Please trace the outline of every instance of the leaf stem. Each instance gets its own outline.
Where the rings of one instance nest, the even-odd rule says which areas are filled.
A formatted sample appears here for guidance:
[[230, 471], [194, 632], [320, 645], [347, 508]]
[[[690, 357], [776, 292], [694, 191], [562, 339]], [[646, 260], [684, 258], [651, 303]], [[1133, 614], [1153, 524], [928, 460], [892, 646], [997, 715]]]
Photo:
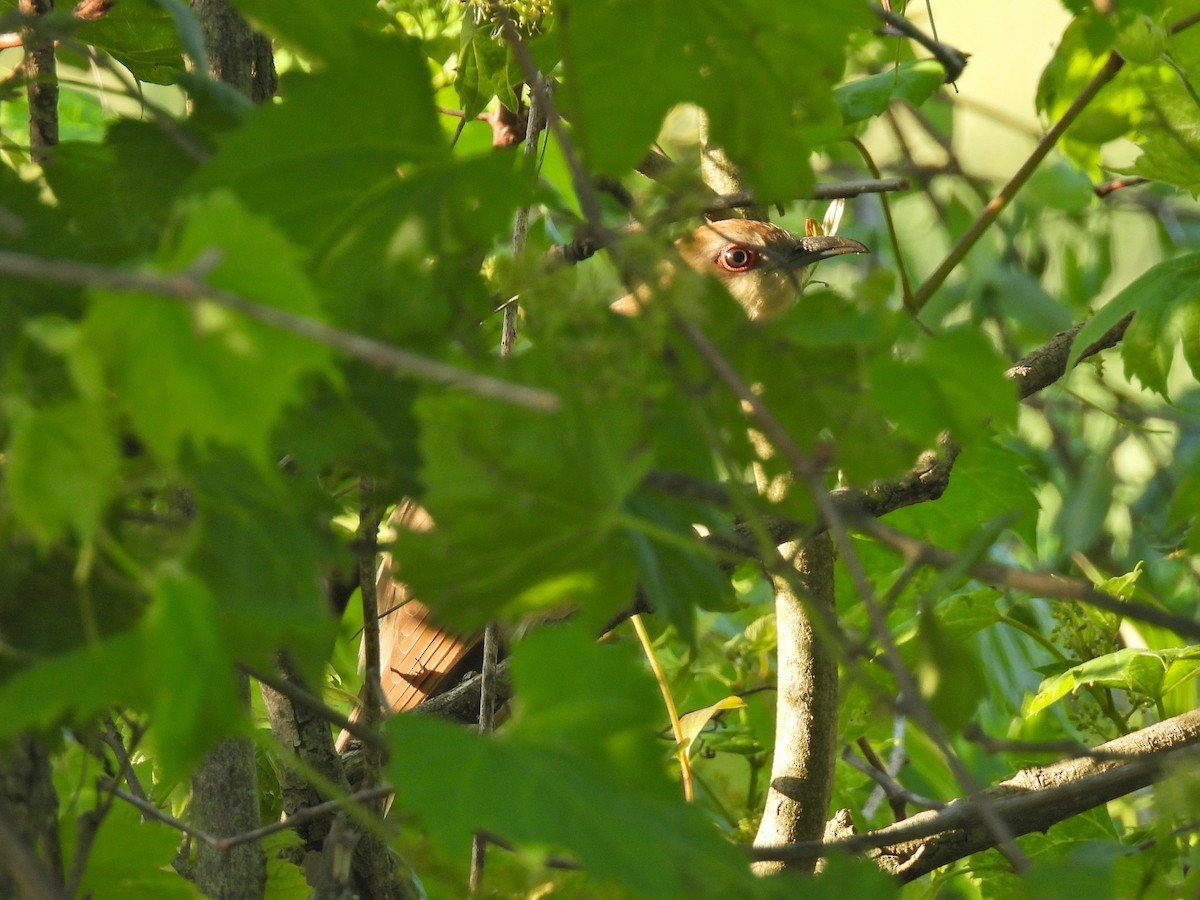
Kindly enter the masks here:
[[685, 799], [689, 802], [693, 802], [694, 796], [691, 770], [685, 739], [675, 703], [663, 669], [657, 658], [652, 643], [640, 614], [633, 614], [630, 619], [662, 694], [677, 747]]

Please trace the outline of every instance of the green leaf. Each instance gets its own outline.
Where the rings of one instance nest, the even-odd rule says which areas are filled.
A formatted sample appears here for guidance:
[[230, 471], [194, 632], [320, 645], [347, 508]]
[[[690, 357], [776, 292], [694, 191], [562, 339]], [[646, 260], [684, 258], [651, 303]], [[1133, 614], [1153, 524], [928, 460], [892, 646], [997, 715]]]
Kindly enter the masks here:
[[1003, 375], [1007, 365], [985, 336], [972, 329], [961, 328], [944, 332], [926, 343], [920, 357], [904, 361], [882, 354], [871, 362], [871, 394], [874, 405], [919, 445], [931, 446], [942, 431], [949, 430], [954, 440], [963, 444], [971, 444], [981, 439], [992, 428], [1003, 429], [1016, 423], [1017, 399], [1011, 384]]
[[37, 409], [18, 409], [14, 418], [5, 476], [14, 511], [44, 545], [72, 532], [86, 541], [91, 539], [109, 502], [115, 493], [118, 462], [116, 439], [107, 417], [98, 405], [82, 400], [60, 402]]
[[479, 28], [469, 13], [465, 16], [461, 32], [455, 85], [466, 119], [472, 119], [483, 110], [494, 96], [509, 109], [515, 111], [519, 104], [513, 88], [523, 80], [508, 44], [503, 44], [486, 29]]
[[157, 900], [200, 900], [203, 896], [195, 885], [176, 872], [171, 865], [179, 850], [178, 831], [160, 822], [144, 818], [133, 806], [117, 800], [108, 810], [93, 842], [85, 848], [77, 848], [76, 841], [81, 830], [71, 816], [61, 818], [60, 834], [64, 856], [70, 866], [77, 852], [86, 853], [86, 865], [79, 883], [80, 895], [98, 898], [135, 897], [153, 897]]
[[96, 19], [82, 24], [75, 35], [78, 40], [109, 53], [118, 62], [127, 68], [140, 81], [164, 85], [173, 84], [184, 67], [175, 15], [156, 0], [121, 0]]
[[[624, 648], [599, 646], [577, 626], [562, 626], [534, 634], [513, 650], [513, 681], [520, 705], [511, 726], [492, 739], [426, 717], [398, 716], [388, 720], [389, 773], [399, 787], [396, 803], [405, 812], [416, 812], [434, 842], [448, 855], [468, 847], [474, 830], [489, 829], [531, 848], [559, 848], [577, 856], [589, 873], [644, 895], [661, 898], [754, 897], [764, 892], [739, 850], [725, 840], [697, 809], [684, 803], [679, 788], [662, 776], [661, 747], [655, 739], [657, 704], [652, 683], [632, 665], [634, 659]], [[620, 822], [639, 824], [637, 829], [613, 827]]]
[[115, 704], [144, 705], [150, 692], [149, 672], [140, 664], [148, 648], [141, 630], [133, 630], [102, 641], [82, 646], [74, 650], [42, 659], [17, 673], [0, 684], [0, 734], [8, 737], [61, 724], [65, 720], [73, 722], [86, 722], [102, 710]]
[[[563, 409], [550, 416], [459, 394], [432, 395], [419, 402], [427, 493], [421, 500], [438, 526], [428, 533], [404, 533], [397, 540], [397, 558], [403, 560], [402, 577], [421, 599], [457, 626], [472, 628], [498, 617], [579, 604], [586, 620], [598, 629], [632, 600], [635, 571], [620, 512], [626, 495], [640, 479], [644, 466], [635, 449], [637, 418], [618, 400], [595, 395], [587, 386], [562, 386]], [[493, 515], [503, 509], [503, 528], [496, 528]]]
[[[338, 220], [378, 183], [395, 179], [400, 164], [432, 160], [446, 144], [436, 118], [428, 69], [416, 43], [401, 36], [357, 36], [353, 65], [334, 66], [312, 73], [290, 72], [281, 79], [283, 102], [255, 107], [244, 125], [224, 138], [214, 158], [197, 173], [193, 183], [198, 190], [233, 189], [253, 212], [268, 217], [298, 244], [311, 248], [327, 235], [336, 234]], [[335, 14], [330, 7], [318, 20], [331, 16], [340, 22], [351, 14], [339, 7]], [[270, 4], [282, 10], [289, 4]]]
[[917, 642], [917, 655], [914, 672], [920, 692], [932, 711], [949, 730], [957, 731], [977, 714], [979, 705], [986, 693], [987, 683], [976, 655], [964, 642], [948, 633], [933, 614], [922, 615], [918, 623]]
[[639, 561], [639, 583], [656, 612], [664, 615], [686, 641], [694, 640], [695, 609], [729, 609], [733, 600], [729, 580], [721, 574], [713, 557], [701, 545], [691, 526], [709, 517], [694, 504], [684, 504], [650, 492], [638, 490], [628, 498], [625, 508], [629, 518], [627, 534]]
[[706, 7], [702, 15], [686, 0], [597, 0], [573, 5], [557, 23], [566, 78], [561, 94], [577, 140], [591, 169], [607, 175], [621, 176], [636, 164], [654, 139], [668, 110], [681, 102], [693, 102], [707, 110], [713, 142], [723, 147], [762, 198], [792, 197], [812, 183], [807, 147], [800, 133], [804, 126], [833, 118], [833, 101], [828, 78], [819, 73], [840, 72], [844, 65], [843, 48], [850, 30], [868, 25], [867, 9], [851, 5], [832, 17], [821, 3], [805, 0], [783, 4], [757, 0]]
[[922, 504], [898, 511], [888, 518], [893, 526], [931, 543], [946, 547], [958, 547], [968, 540], [982, 521], [995, 520], [1015, 513], [1020, 516], [1010, 527], [1030, 548], [1035, 546], [1039, 508], [1034, 493], [1034, 481], [1026, 471], [1027, 461], [1020, 455], [1004, 447], [994, 439], [962, 449], [955, 462], [949, 485], [938, 502]]
[[847, 125], [880, 115], [893, 99], [905, 101], [918, 108], [941, 87], [946, 74], [942, 66], [932, 59], [904, 61], [894, 69], [856, 80], [840, 86], [834, 92], [834, 98], [842, 115], [843, 122]]
[[155, 700], [153, 706], [159, 763], [177, 778], [202, 757], [205, 752], [243, 723], [241, 697], [231, 651], [221, 633], [217, 605], [210, 591], [193, 576], [168, 572], [154, 588], [156, 605], [145, 625], [148, 651], [148, 671], [154, 673]]
[[[290, 0], [286, 2], [271, 0], [237, 0], [237, 8], [262, 29], [289, 47], [299, 50], [309, 59], [355, 64], [367, 63], [372, 50], [365, 46], [386, 22], [372, 0], [345, 0], [334, 5], [317, 0]], [[382, 86], [374, 78], [366, 78], [362, 84], [371, 84], [373, 89]]]
[[[300, 486], [290, 482], [286, 493], [274, 473], [265, 473], [238, 455], [224, 454], [195, 465], [192, 470], [196, 491], [196, 506], [199, 529], [187, 564], [217, 600], [222, 635], [230, 654], [237, 660], [271, 666], [277, 649], [291, 648], [298, 664], [314, 665], [325, 658], [334, 625], [320, 587], [332, 552], [327, 545], [328, 510], [303, 497]], [[305, 673], [316, 681], [318, 672], [310, 671]]]
[[[1032, 715], [1061, 698], [1083, 687], [1093, 686], [1123, 690], [1156, 701], [1186, 678], [1200, 671], [1194, 661], [1200, 660], [1200, 647], [1185, 647], [1156, 651], [1139, 648], [1126, 648], [1089, 660], [1042, 682], [1037, 693], [1027, 704], [1026, 716]], [[1178, 661], [1181, 665], [1172, 672], [1169, 684], [1167, 678], [1169, 668]]]
[[[265, 466], [275, 465], [268, 453], [267, 438], [286, 405], [297, 398], [302, 377], [324, 368], [328, 353], [316, 344], [204, 302], [189, 307], [179, 300], [96, 291], [85, 327], [90, 343], [104, 359], [122, 404], [145, 442], [164, 459], [177, 460], [188, 445], [200, 448], [214, 441], [240, 447]], [[209, 284], [240, 295], [259, 305], [311, 316], [318, 310], [315, 292], [299, 269], [296, 252], [267, 222], [249, 214], [228, 194], [218, 194], [193, 204], [179, 234], [161, 260], [161, 270], [168, 272], [191, 265], [204, 254], [218, 252], [221, 259], [205, 277]]]
[[1068, 370], [1076, 364], [1083, 351], [1129, 313], [1137, 312], [1127, 331], [1122, 348], [1127, 374], [1138, 378], [1149, 388], [1166, 397], [1166, 378], [1178, 339], [1185, 341], [1187, 359], [1200, 361], [1200, 353], [1196, 349], [1197, 335], [1188, 332], [1197, 322], [1197, 310], [1200, 306], [1200, 254], [1193, 253], [1159, 263], [1148, 270], [1118, 294], [1084, 325], [1075, 338], [1068, 363]]

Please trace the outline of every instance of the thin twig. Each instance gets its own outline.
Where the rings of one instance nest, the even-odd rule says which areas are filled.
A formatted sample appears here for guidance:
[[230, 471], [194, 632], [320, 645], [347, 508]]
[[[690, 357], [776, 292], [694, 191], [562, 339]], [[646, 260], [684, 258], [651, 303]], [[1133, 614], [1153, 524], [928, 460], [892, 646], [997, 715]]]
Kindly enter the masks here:
[[559, 399], [550, 392], [511, 383], [432, 360], [279, 308], [259, 304], [240, 295], [207, 285], [193, 272], [186, 270], [167, 275], [127, 272], [96, 265], [0, 251], [0, 273], [38, 280], [136, 293], [154, 294], [190, 303], [209, 301], [265, 324], [333, 348], [385, 371], [463, 389], [479, 395], [545, 412], [557, 410]]
[[395, 787], [388, 783], [308, 807], [284, 819], [246, 832], [226, 837], [219, 837], [197, 828], [167, 813], [148, 801], [137, 797], [122, 789], [113, 782], [106, 782], [101, 785], [106, 791], [143, 812], [146, 816], [169, 826], [217, 850], [228, 850], [239, 845], [259, 840], [274, 833], [287, 830], [341, 808], [351, 803], [364, 803], [384, 798], [395, 792]]
[[1113, 79], [1125, 63], [1118, 54], [1112, 53], [1101, 68], [1076, 97], [1069, 107], [1042, 138], [1017, 171], [986, 206], [938, 267], [917, 290], [913, 298], [915, 309], [922, 309], [950, 274], [962, 261], [981, 236], [995, 221], [1065, 132], [1103, 87]]
[[[1038, 596], [1077, 601], [1111, 613], [1157, 625], [1194, 640], [1200, 640], [1200, 622], [1131, 600], [1124, 600], [1100, 590], [1086, 581], [1054, 575], [1036, 573], [984, 560], [969, 565], [967, 571], [983, 581]], [[855, 527], [906, 557], [919, 560], [923, 564], [939, 570], [961, 565], [962, 561], [957, 554], [922, 542], [875, 520], [863, 518], [855, 521]]]
[[946, 804], [909, 791], [893, 779], [884, 769], [881, 761], [876, 758], [875, 762], [868, 762], [858, 758], [851, 747], [847, 745], [843, 749], [842, 758], [845, 762], [866, 775], [878, 784], [893, 803], [893, 810], [898, 821], [906, 819], [903, 811], [905, 803], [922, 809], [943, 809]]

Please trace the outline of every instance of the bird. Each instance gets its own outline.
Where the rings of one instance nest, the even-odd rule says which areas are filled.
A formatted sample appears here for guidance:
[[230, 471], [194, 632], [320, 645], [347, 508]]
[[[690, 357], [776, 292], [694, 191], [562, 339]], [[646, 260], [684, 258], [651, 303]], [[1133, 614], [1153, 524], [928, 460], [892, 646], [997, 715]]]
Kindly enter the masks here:
[[[675, 241], [682, 259], [698, 273], [715, 277], [740, 304], [750, 319], [765, 319], [779, 314], [799, 298], [809, 267], [822, 260], [848, 254], [868, 253], [868, 248], [857, 241], [833, 235], [795, 236], [775, 224], [749, 219], [728, 219], [704, 224]], [[379, 612], [381, 689], [392, 712], [408, 711], [461, 680], [482, 640], [482, 631], [466, 635], [440, 627], [429, 608], [412, 596], [408, 588], [394, 576], [391, 557], [384, 555], [377, 571], [377, 603]], [[434, 527], [430, 516], [416, 501], [404, 500], [389, 519], [392, 527], [421, 531]], [[650, 298], [649, 290], [641, 289], [611, 304], [615, 312], [635, 315]], [[361, 705], [350, 714], [353, 721], [361, 718]]]

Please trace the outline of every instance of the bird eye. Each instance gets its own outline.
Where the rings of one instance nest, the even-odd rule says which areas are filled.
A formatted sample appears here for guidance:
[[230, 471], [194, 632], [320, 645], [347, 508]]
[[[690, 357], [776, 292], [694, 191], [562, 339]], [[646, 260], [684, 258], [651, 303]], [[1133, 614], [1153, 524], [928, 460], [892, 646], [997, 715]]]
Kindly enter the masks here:
[[751, 248], [738, 245], [732, 245], [721, 251], [716, 261], [718, 267], [728, 272], [744, 272], [754, 267], [760, 261], [760, 254]]

